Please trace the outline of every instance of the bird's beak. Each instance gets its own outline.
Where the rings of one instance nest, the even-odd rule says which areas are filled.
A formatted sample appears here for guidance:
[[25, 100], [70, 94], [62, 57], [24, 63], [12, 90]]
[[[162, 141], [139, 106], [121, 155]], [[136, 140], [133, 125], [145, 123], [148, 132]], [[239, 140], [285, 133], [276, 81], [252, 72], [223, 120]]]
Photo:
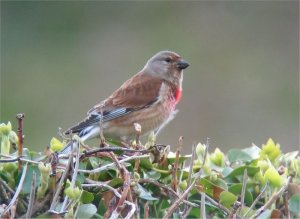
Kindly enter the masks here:
[[189, 63], [185, 62], [187, 61], [181, 60], [177, 62], [177, 67], [182, 70], [182, 69], [186, 69], [189, 65]]

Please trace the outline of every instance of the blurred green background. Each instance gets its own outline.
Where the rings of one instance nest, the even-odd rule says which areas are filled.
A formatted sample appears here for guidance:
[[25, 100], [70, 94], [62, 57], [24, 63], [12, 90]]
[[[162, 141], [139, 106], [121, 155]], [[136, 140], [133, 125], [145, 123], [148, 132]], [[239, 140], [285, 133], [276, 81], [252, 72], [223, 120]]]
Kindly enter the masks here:
[[185, 72], [183, 84], [183, 98], [178, 107], [180, 111], [176, 118], [162, 131], [158, 138], [158, 143], [171, 144], [175, 148], [179, 136], [185, 136], [185, 149], [188, 154], [194, 141], [205, 142], [206, 137], [210, 137], [212, 147], [220, 147], [224, 152], [233, 147], [247, 147], [253, 142], [259, 145], [266, 142], [269, 137], [280, 143], [284, 151], [290, 151], [299, 148], [299, 1], [281, 1], [273, 2], [265, 1], [162, 2], [109, 2], [91, 1], [71, 2], [67, 1], [45, 2], [1, 1], [1, 122], [12, 121], [16, 130], [16, 113], [25, 112], [24, 130], [26, 135], [25, 144], [31, 148], [42, 148], [48, 145], [52, 136], [57, 136], [58, 127], [65, 129], [82, 119], [93, 105], [104, 99], [127, 79], [141, 69], [148, 58], [158, 51], [166, 49], [175, 51], [192, 64]]

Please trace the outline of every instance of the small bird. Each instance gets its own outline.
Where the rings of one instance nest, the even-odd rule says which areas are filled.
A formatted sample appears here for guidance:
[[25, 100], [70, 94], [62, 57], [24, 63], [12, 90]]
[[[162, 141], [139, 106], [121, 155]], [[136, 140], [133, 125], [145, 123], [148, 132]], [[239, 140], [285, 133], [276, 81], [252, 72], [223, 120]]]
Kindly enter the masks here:
[[[172, 120], [177, 112], [175, 108], [181, 97], [182, 91], [183, 70], [190, 65], [180, 57], [177, 53], [169, 51], [160, 51], [148, 60], [143, 69], [125, 82], [122, 86], [113, 92], [108, 98], [96, 105], [88, 111], [87, 116], [83, 121], [65, 131], [65, 134], [75, 133], [84, 141], [100, 136], [100, 127], [105, 137], [126, 141], [134, 137], [136, 134], [134, 127], [134, 123], [141, 124], [141, 136], [153, 131], [157, 134], [168, 122]], [[60, 152], [65, 153], [70, 151], [70, 143]]]

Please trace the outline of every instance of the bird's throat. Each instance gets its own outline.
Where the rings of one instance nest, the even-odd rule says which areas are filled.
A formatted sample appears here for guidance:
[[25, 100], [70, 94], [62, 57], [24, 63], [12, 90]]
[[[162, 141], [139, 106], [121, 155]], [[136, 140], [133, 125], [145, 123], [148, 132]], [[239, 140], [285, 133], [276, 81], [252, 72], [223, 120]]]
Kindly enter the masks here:
[[176, 90], [176, 93], [175, 98], [177, 104], [180, 100], [182, 96], [182, 90], [183, 89], [179, 88]]

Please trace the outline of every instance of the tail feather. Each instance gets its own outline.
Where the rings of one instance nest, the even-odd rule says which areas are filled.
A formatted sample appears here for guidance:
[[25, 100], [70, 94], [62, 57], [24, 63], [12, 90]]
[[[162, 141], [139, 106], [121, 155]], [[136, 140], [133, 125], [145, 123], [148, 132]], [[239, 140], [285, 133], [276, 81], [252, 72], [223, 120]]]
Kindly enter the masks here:
[[[100, 132], [100, 128], [97, 124], [97, 126], [93, 125], [95, 126], [91, 125], [93, 126], [88, 126], [80, 131], [78, 134], [78, 135], [81, 139], [83, 142], [88, 139], [94, 138], [98, 136]], [[62, 154], [69, 154], [72, 150], [72, 146], [74, 141], [71, 140], [59, 153]]]

